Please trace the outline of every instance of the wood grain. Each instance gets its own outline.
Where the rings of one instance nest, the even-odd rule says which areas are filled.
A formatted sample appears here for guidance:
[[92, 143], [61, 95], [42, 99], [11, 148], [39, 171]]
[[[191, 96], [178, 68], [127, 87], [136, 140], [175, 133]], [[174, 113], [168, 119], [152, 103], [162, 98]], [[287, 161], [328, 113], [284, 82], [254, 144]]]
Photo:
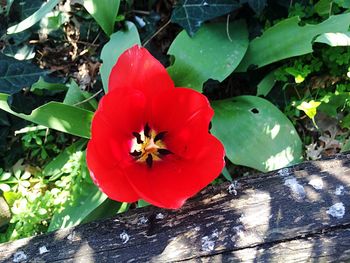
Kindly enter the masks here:
[[350, 261], [350, 154], [345, 153], [321, 161], [309, 162], [266, 174], [240, 179], [233, 186], [228, 183], [208, 187], [178, 211], [163, 210], [153, 207], [137, 209], [108, 220], [86, 224], [76, 227], [0, 245], [0, 259], [4, 262], [84, 262], [169, 262], [176, 261], [211, 262], [333, 262]]

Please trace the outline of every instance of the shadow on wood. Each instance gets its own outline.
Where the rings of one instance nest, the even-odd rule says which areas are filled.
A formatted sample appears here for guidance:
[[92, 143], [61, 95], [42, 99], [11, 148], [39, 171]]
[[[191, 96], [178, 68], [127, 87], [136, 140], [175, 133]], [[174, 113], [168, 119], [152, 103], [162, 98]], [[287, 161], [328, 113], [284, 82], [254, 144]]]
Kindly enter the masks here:
[[232, 184], [228, 183], [209, 187], [190, 201], [179, 211], [171, 211], [150, 207], [134, 210], [111, 219], [87, 224], [76, 227], [0, 245], [0, 259], [4, 262], [157, 262], [184, 261], [207, 262], [263, 262], [346, 261], [350, 261], [350, 154], [341, 154], [321, 161], [309, 162], [254, 177], [244, 178]]

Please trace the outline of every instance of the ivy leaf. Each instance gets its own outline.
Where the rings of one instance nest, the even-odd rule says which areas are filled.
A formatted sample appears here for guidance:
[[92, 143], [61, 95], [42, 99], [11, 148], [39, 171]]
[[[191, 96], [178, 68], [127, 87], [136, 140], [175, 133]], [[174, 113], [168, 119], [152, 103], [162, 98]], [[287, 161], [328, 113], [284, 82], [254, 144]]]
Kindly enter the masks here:
[[0, 53], [0, 93], [13, 94], [18, 92], [22, 89], [26, 87], [30, 87], [33, 83], [37, 82], [40, 76], [45, 76], [50, 72], [41, 69], [38, 67], [30, 63], [24, 61], [20, 61], [10, 57], [8, 57]]
[[208, 20], [224, 15], [233, 11], [239, 8], [240, 4], [238, 2], [230, 0], [180, 0], [173, 11], [171, 18], [171, 21], [178, 24], [184, 28], [190, 36], [193, 36], [200, 27], [202, 23]]
[[240, 3], [242, 4], [247, 3], [254, 12], [258, 14], [262, 14], [261, 13], [266, 6], [267, 5], [267, 1], [265, 0], [241, 0]]

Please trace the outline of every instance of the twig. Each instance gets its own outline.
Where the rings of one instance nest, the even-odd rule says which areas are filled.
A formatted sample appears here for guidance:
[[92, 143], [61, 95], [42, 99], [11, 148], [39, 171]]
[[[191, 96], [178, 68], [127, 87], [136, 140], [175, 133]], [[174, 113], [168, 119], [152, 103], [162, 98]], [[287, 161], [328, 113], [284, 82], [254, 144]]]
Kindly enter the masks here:
[[230, 36], [229, 27], [230, 14], [227, 15], [226, 30], [227, 36], [230, 42], [232, 42], [232, 40]]
[[82, 101], [78, 102], [74, 104], [73, 105], [73, 106], [77, 106], [89, 101], [90, 100], [94, 98], [98, 95], [104, 90], [102, 89], [100, 90], [88, 98]]
[[149, 39], [145, 41], [142, 45], [145, 46], [157, 35], [170, 24], [171, 20], [169, 19], [166, 23], [155, 32]]
[[147, 11], [139, 10], [132, 10], [131, 12], [140, 14], [145, 15], [150, 15], [151, 12]]

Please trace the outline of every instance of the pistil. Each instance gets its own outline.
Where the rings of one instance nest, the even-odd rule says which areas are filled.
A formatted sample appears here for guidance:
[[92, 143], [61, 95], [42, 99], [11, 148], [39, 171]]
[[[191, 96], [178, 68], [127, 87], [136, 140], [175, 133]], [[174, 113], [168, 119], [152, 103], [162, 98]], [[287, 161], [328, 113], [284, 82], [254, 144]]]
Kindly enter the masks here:
[[163, 141], [167, 133], [168, 132], [164, 131], [158, 133], [150, 128], [147, 122], [143, 131], [139, 133], [138, 132], [134, 132], [131, 134], [135, 137], [132, 145], [130, 155], [134, 157], [137, 162], [144, 162], [150, 169], [153, 165], [154, 161], [158, 161], [162, 159], [166, 155], [172, 154], [172, 152], [167, 149]]

